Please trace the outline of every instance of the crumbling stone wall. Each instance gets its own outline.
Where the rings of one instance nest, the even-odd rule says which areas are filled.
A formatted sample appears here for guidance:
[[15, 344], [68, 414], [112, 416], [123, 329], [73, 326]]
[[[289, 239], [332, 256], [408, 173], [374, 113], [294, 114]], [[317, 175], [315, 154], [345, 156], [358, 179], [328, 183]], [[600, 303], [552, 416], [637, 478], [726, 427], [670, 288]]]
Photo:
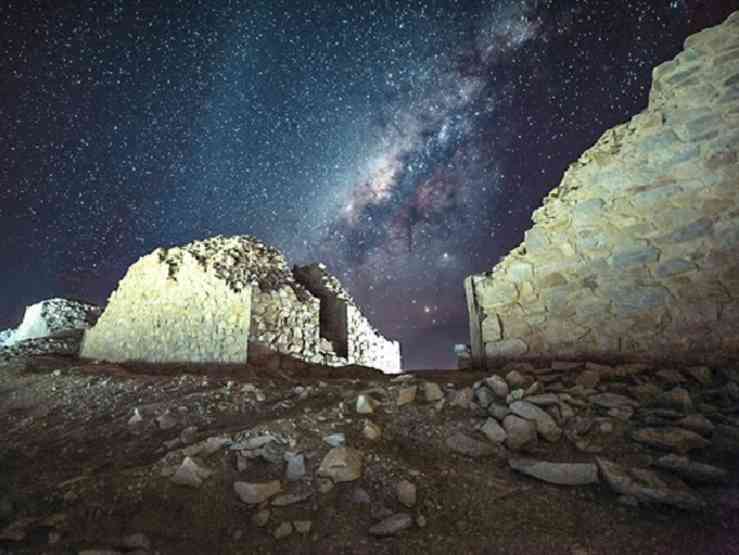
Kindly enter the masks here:
[[532, 217], [535, 225], [525, 233], [525, 240], [488, 274], [469, 276], [465, 281], [468, 305], [473, 363], [479, 366], [510, 358], [565, 356], [700, 361], [738, 357], [739, 344], [739, 11], [722, 24], [687, 38], [684, 50], [674, 59], [655, 68], [648, 108], [629, 122], [609, 130], [565, 174], [559, 187], [553, 190]]
[[219, 271], [218, 258], [200, 258], [187, 248], [157, 249], [131, 266], [117, 289], [112, 295], [105, 310], [95, 326], [86, 331], [81, 350], [81, 357], [114, 361], [141, 361], [155, 363], [185, 362], [190, 363], [245, 363], [247, 359], [246, 339], [249, 333], [251, 310], [251, 285], [245, 280], [236, 279], [233, 273]]

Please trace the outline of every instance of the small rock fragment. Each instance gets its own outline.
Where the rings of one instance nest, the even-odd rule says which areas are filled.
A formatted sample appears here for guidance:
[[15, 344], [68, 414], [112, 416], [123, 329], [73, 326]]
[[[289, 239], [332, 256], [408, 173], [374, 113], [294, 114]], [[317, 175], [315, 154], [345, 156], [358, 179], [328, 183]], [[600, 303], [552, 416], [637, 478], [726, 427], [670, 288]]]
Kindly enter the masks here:
[[427, 402], [434, 402], [438, 401], [444, 397], [443, 391], [439, 385], [433, 382], [424, 382], [423, 386], [424, 390], [424, 397]]
[[408, 480], [401, 480], [397, 486], [397, 494], [399, 502], [407, 507], [412, 508], [416, 503], [416, 486]]
[[278, 494], [283, 489], [279, 481], [270, 481], [261, 483], [238, 482], [234, 482], [233, 486], [236, 493], [243, 503], [255, 505], [263, 502]]
[[179, 467], [171, 478], [171, 481], [177, 484], [196, 488], [200, 486], [205, 478], [206, 479], [213, 474], [213, 471], [199, 466], [191, 457], [185, 457], [180, 467]]
[[283, 539], [293, 533], [293, 524], [289, 521], [284, 521], [273, 531], [273, 535], [275, 539], [279, 540]]
[[371, 441], [375, 441], [381, 438], [382, 434], [382, 430], [379, 426], [368, 420], [366, 420], [363, 430], [363, 435]]
[[356, 412], [360, 414], [372, 414], [374, 411], [373, 406], [374, 402], [369, 396], [364, 394], [360, 394], [357, 398], [356, 405]]
[[155, 419], [156, 420], [161, 430], [167, 430], [172, 428], [176, 426], [178, 422], [177, 418], [169, 411], [167, 411]]
[[344, 445], [346, 440], [345, 438], [345, 434], [341, 432], [337, 432], [339, 433], [334, 433], [324, 437], [323, 440], [324, 442], [333, 447], [340, 447]]
[[488, 418], [485, 423], [480, 430], [489, 440], [495, 443], [500, 443], [504, 442], [507, 438], [507, 434], [504, 429], [500, 426], [496, 420], [492, 418]]
[[410, 528], [413, 524], [413, 520], [412, 516], [406, 513], [398, 513], [386, 518], [369, 529], [369, 533], [374, 536], [385, 536], [394, 535], [403, 530]]
[[644, 428], [633, 432], [632, 437], [635, 441], [663, 449], [673, 450], [679, 453], [685, 453], [694, 449], [700, 449], [710, 445], [708, 441], [698, 434], [692, 431], [679, 428]]
[[511, 370], [505, 377], [506, 381], [511, 388], [517, 388], [522, 387], [526, 383], [526, 379], [519, 371], [515, 370]]
[[719, 483], [725, 481], [727, 477], [727, 471], [718, 467], [693, 461], [687, 457], [670, 454], [660, 458], [655, 462], [655, 466], [672, 471], [689, 481], [701, 483]]
[[298, 521], [293, 521], [293, 525], [296, 531], [301, 534], [307, 534], [310, 532], [312, 525], [312, 521], [308, 520], [302, 520]]
[[509, 385], [504, 379], [497, 375], [493, 375], [485, 379], [486, 384], [493, 392], [499, 399], [505, 399], [508, 395], [510, 391]]
[[322, 477], [330, 478], [335, 482], [343, 482], [356, 480], [361, 477], [362, 471], [362, 453], [352, 448], [344, 447], [340, 447], [331, 449], [324, 458], [321, 463], [318, 470], [318, 475]]
[[446, 442], [447, 446], [453, 451], [471, 457], [476, 458], [493, 455], [497, 452], [496, 448], [489, 443], [476, 440], [460, 432], [458, 432], [447, 438]]
[[253, 515], [252, 520], [255, 526], [260, 527], [264, 527], [268, 523], [271, 513], [269, 509], [264, 509], [259, 511]]

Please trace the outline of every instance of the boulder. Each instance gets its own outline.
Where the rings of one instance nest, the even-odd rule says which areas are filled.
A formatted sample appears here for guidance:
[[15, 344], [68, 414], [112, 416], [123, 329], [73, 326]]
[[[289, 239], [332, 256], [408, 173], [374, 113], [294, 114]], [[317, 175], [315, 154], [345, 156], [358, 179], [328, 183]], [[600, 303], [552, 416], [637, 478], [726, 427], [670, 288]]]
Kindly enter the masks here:
[[533, 420], [536, 424], [536, 431], [549, 442], [557, 442], [561, 437], [562, 431], [551, 416], [537, 406], [526, 401], [515, 401], [510, 406], [511, 411], [516, 415], [529, 420]]

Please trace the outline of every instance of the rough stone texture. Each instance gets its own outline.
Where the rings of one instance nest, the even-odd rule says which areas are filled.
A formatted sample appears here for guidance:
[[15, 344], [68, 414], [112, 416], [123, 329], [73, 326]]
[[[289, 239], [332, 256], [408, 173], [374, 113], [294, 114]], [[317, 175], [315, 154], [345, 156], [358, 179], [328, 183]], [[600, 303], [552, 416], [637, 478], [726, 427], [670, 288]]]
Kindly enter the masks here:
[[724, 55], [739, 45], [739, 21], [736, 17], [687, 39], [685, 51], [655, 69], [648, 108], [628, 122], [609, 130], [567, 170], [561, 183], [533, 215], [534, 226], [526, 232], [524, 241], [489, 273], [467, 277], [465, 284], [470, 321], [472, 364], [493, 367], [508, 358], [538, 358], [672, 360], [717, 363], [739, 358], [738, 306], [736, 296], [739, 285], [738, 151], [739, 81], [735, 78], [737, 58]]
[[556, 463], [523, 458], [511, 458], [508, 465], [513, 469], [544, 481], [561, 485], [584, 485], [598, 482], [598, 469], [595, 464], [587, 463]]
[[179, 247], [157, 249], [131, 266], [111, 298], [97, 325], [86, 332], [81, 353], [83, 357], [119, 361], [215, 363], [245, 363], [248, 357], [252, 364], [279, 368], [300, 363], [315, 363], [335, 366], [353, 364], [375, 367], [387, 372], [400, 372], [400, 345], [385, 339], [373, 328], [337, 280], [319, 264], [290, 269], [285, 258], [279, 251], [247, 236], [225, 237], [219, 236]]
[[53, 298], [26, 307], [23, 319], [18, 328], [0, 332], [0, 347], [9, 347], [26, 340], [60, 336], [73, 332], [77, 332], [86, 329], [95, 324], [103, 309], [95, 305], [62, 298]]

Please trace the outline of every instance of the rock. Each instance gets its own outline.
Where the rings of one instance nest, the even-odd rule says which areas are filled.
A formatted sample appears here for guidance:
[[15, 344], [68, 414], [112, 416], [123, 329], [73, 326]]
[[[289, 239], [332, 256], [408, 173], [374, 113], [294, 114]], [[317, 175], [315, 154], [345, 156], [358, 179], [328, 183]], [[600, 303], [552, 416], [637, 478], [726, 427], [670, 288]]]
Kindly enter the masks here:
[[458, 432], [447, 438], [446, 442], [447, 446], [452, 450], [463, 455], [475, 458], [489, 456], [497, 453], [496, 447], [488, 443], [476, 440], [460, 432]]
[[414, 402], [416, 397], [418, 387], [414, 384], [413, 386], [405, 387], [398, 390], [397, 405], [398, 407]]
[[488, 439], [494, 443], [503, 443], [507, 438], [507, 434], [504, 429], [500, 426], [496, 420], [492, 418], [488, 418], [480, 430]]
[[394, 535], [403, 530], [410, 528], [413, 524], [413, 520], [412, 516], [406, 513], [398, 513], [386, 518], [369, 529], [369, 533], [374, 536], [387, 536]]
[[371, 441], [375, 441], [381, 438], [382, 434], [382, 430], [379, 426], [368, 420], [366, 420], [363, 430], [363, 435]]
[[608, 410], [608, 415], [611, 417], [624, 422], [628, 421], [634, 414], [634, 409], [629, 406], [622, 406], [618, 407], [613, 407]]
[[515, 370], [511, 370], [505, 377], [506, 381], [511, 388], [518, 388], [524, 386], [527, 380], [519, 371]]
[[561, 437], [562, 431], [551, 416], [543, 410], [535, 405], [526, 401], [516, 401], [510, 405], [511, 411], [516, 415], [526, 419], [535, 421], [537, 432], [550, 442], [557, 442]]
[[270, 509], [263, 509], [254, 514], [252, 518], [252, 523], [256, 526], [260, 528], [266, 526], [269, 520], [271, 513]]
[[676, 426], [685, 429], [692, 430], [705, 435], [710, 435], [715, 428], [714, 424], [707, 418], [700, 414], [691, 414], [675, 422]]
[[536, 443], [537, 436], [535, 423], [529, 421], [512, 414], [505, 417], [503, 421], [503, 426], [507, 434], [506, 446], [513, 450], [519, 450], [526, 446]]
[[354, 488], [352, 495], [352, 502], [356, 504], [365, 504], [370, 505], [371, 501], [370, 497], [366, 490], [362, 488]]
[[293, 524], [295, 531], [301, 534], [309, 534], [312, 527], [312, 521], [308, 520], [301, 520], [299, 521], [293, 521]]
[[273, 532], [274, 539], [280, 540], [285, 538], [292, 534], [293, 530], [293, 526], [291, 522], [287, 521], [283, 521]]
[[580, 368], [584, 365], [579, 362], [554, 361], [553, 361], [551, 364], [551, 369], [555, 371], [566, 371], [575, 370]]
[[325, 494], [329, 492], [334, 489], [334, 485], [333, 481], [327, 478], [318, 478], [318, 486], [320, 494]]
[[576, 384], [589, 389], [593, 389], [599, 384], [600, 380], [600, 375], [597, 371], [591, 370], [585, 370], [576, 377], [575, 382]]
[[710, 368], [706, 366], [696, 366], [694, 367], [689, 367], [686, 371], [691, 377], [697, 381], [702, 385], [706, 386], [710, 385], [713, 381], [713, 377], [712, 372]]
[[471, 387], [467, 387], [452, 393], [452, 397], [450, 403], [453, 406], [457, 406], [465, 409], [469, 408], [474, 398], [474, 392]]
[[541, 388], [541, 384], [537, 381], [530, 386], [526, 389], [524, 393], [524, 397], [534, 396], [538, 393]]
[[416, 486], [408, 480], [401, 480], [397, 486], [397, 493], [398, 501], [403, 505], [411, 509], [416, 503]]
[[283, 489], [279, 481], [270, 481], [261, 483], [238, 482], [234, 482], [233, 486], [234, 490], [241, 500], [243, 502], [250, 505], [255, 505], [263, 502], [278, 494]]
[[101, 549], [94, 549], [82, 550], [78, 552], [78, 555], [122, 555], [122, 552], [112, 549], [103, 548]]
[[629, 391], [640, 403], [649, 403], [659, 398], [663, 392], [659, 387], [651, 383], [644, 384], [632, 387]]
[[161, 430], [167, 430], [172, 428], [176, 426], [178, 422], [177, 418], [169, 411], [167, 411], [155, 419], [156, 420]]
[[638, 406], [637, 402], [623, 395], [614, 393], [600, 393], [602, 394], [591, 395], [588, 399], [591, 403], [606, 408], [613, 408], [627, 406]]
[[659, 399], [660, 403], [664, 406], [677, 409], [685, 413], [691, 412], [693, 407], [692, 401], [689, 392], [685, 389], [680, 387], [676, 387], [671, 390], [662, 394]]
[[525, 395], [525, 391], [522, 389], [514, 389], [506, 398], [506, 402], [509, 404], [523, 399]]
[[559, 463], [555, 463], [523, 458], [509, 458], [509, 465], [512, 469], [547, 482], [562, 485], [584, 485], [598, 482], [598, 469], [595, 464]]
[[687, 480], [700, 483], [715, 483], [724, 482], [727, 478], [727, 474], [726, 470], [710, 465], [691, 461], [687, 456], [681, 456], [670, 454], [660, 458], [654, 463], [657, 467], [669, 470], [681, 476]]
[[144, 419], [140, 412], [139, 408], [134, 408], [134, 413], [128, 421], [128, 425], [131, 426], [136, 426], [142, 423]]
[[486, 408], [495, 400], [495, 396], [493, 392], [488, 388], [483, 386], [476, 391], [476, 397], [479, 404], [482, 408]]
[[369, 396], [364, 394], [360, 394], [357, 398], [356, 405], [356, 412], [360, 414], [372, 414], [374, 411], [374, 402]]
[[310, 498], [312, 494], [311, 492], [306, 492], [302, 493], [293, 493], [281, 494], [273, 497], [271, 501], [271, 505], [277, 507], [283, 507], [303, 502]]
[[704, 506], [704, 502], [687, 489], [671, 489], [661, 485], [660, 481], [644, 479], [649, 476], [642, 471], [636, 475], [627, 473], [625, 469], [619, 465], [597, 456], [596, 461], [603, 478], [616, 493], [633, 497], [640, 501], [652, 502], [676, 506], [688, 510], [698, 510]]
[[344, 482], [356, 480], [362, 476], [362, 456], [361, 452], [351, 448], [346, 447], [332, 448], [324, 458], [321, 463], [318, 470], [318, 475], [326, 478], [330, 478], [335, 482]]
[[340, 447], [344, 445], [346, 440], [344, 433], [338, 432], [340, 433], [334, 433], [324, 437], [323, 440], [324, 442], [333, 447]]
[[485, 382], [488, 388], [500, 399], [506, 399], [510, 391], [508, 384], [504, 379], [497, 375], [493, 375], [485, 379]]
[[418, 515], [416, 519], [416, 523], [419, 528], [425, 528], [427, 524], [427, 519], [422, 515]]
[[127, 549], [132, 550], [136, 549], [149, 550], [151, 547], [151, 542], [145, 534], [139, 532], [137, 533], [130, 534], [122, 538], [121, 545]]
[[305, 467], [305, 460], [303, 454], [298, 454], [286, 453], [285, 458], [287, 462], [286, 475], [286, 479], [289, 481], [296, 481], [302, 479], [305, 475], [306, 472]]
[[488, 414], [489, 414], [501, 422], [507, 415], [511, 414], [510, 408], [506, 405], [495, 403], [491, 403], [487, 408]]
[[663, 380], [665, 382], [671, 384], [680, 384], [685, 382], [686, 380], [682, 374], [678, 370], [672, 369], [663, 369], [656, 372], [656, 376]]
[[532, 395], [528, 395], [523, 399], [527, 402], [540, 406], [558, 405], [561, 402], [557, 394], [551, 393], [542, 393], [544, 394]]
[[203, 480], [206, 479], [213, 474], [213, 471], [202, 467], [195, 463], [193, 459], [189, 457], [185, 457], [180, 467], [179, 467], [171, 478], [171, 481], [179, 485], [183, 485], [197, 488], [201, 485]]
[[180, 438], [181, 442], [185, 445], [189, 445], [195, 442], [198, 428], [193, 426], [191, 426], [182, 430], [180, 434]]
[[424, 382], [423, 385], [424, 397], [427, 402], [435, 402], [443, 399], [444, 395], [443, 391], [439, 385], [433, 382]]
[[658, 448], [676, 451], [680, 453], [685, 453], [693, 449], [699, 449], [707, 446], [710, 443], [698, 434], [692, 431], [679, 428], [644, 428], [634, 432], [631, 437], [636, 441]]

